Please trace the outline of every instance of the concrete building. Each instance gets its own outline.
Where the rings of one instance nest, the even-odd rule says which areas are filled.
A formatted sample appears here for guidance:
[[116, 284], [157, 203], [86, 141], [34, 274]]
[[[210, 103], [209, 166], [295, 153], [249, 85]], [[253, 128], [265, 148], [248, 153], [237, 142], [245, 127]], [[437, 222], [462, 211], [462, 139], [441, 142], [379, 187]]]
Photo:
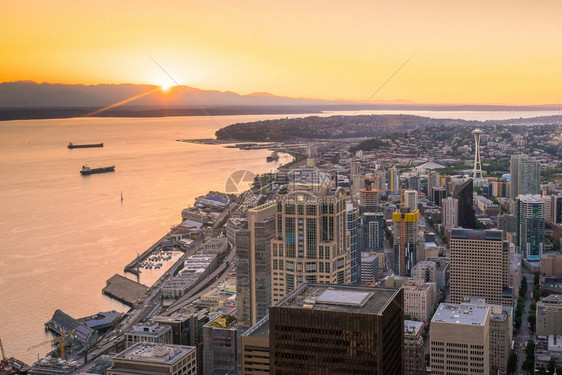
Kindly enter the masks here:
[[562, 335], [562, 295], [551, 294], [537, 302], [536, 313], [536, 332], [537, 336]]
[[418, 207], [418, 192], [415, 190], [403, 190], [403, 198], [404, 206], [407, 208], [413, 209], [417, 209]]
[[540, 182], [540, 165], [536, 158], [525, 155], [512, 155], [510, 160], [511, 182], [511, 198], [515, 200], [519, 195], [532, 194], [539, 194]]
[[426, 188], [427, 188], [427, 194], [428, 198], [432, 200], [433, 198], [433, 189], [436, 187], [441, 186], [441, 182], [440, 175], [439, 173], [435, 171], [431, 171], [428, 175], [428, 180]]
[[513, 306], [513, 297], [512, 290], [509, 285], [509, 269], [510, 265], [509, 250], [509, 244], [503, 240], [501, 231], [495, 230], [471, 230], [458, 228], [451, 231], [450, 254], [451, 258], [450, 271], [450, 298], [452, 303], [460, 303], [467, 297], [484, 297], [488, 303]]
[[499, 211], [499, 206], [491, 201], [491, 200], [486, 198], [478, 195], [473, 198], [476, 202], [477, 206], [481, 212], [488, 216], [497, 216]]
[[425, 260], [433, 262], [436, 264], [436, 271], [435, 269], [436, 277], [436, 286], [438, 291], [445, 289], [449, 282], [450, 270], [450, 259], [445, 257], [429, 257]]
[[400, 174], [396, 167], [392, 167], [387, 170], [386, 176], [387, 184], [387, 188], [390, 194], [398, 194], [400, 191]]
[[405, 281], [402, 287], [404, 291], [404, 314], [411, 319], [415, 319], [419, 321], [428, 322], [433, 311], [433, 306], [435, 302], [436, 290], [435, 283], [429, 283], [419, 280], [412, 279]]
[[399, 211], [394, 212], [392, 218], [394, 224], [393, 228], [394, 244], [393, 268], [396, 275], [405, 276], [410, 276], [413, 268], [418, 260], [418, 256], [417, 252], [418, 246], [418, 230], [419, 210], [413, 210], [404, 208]]
[[107, 371], [107, 375], [132, 375], [147, 374], [192, 375], [197, 374], [196, 351], [195, 347], [176, 345], [167, 345], [151, 343], [137, 343], [137, 344], [114, 356], [112, 360], [113, 364]]
[[424, 340], [422, 336], [423, 324], [422, 322], [408, 320], [404, 320], [404, 375], [425, 375], [426, 371], [424, 352]]
[[125, 348], [128, 348], [139, 342], [143, 342], [165, 344], [173, 344], [172, 329], [170, 326], [164, 326], [157, 323], [139, 323], [132, 327], [129, 331], [125, 332]]
[[355, 200], [355, 198], [358, 194], [361, 187], [361, 166], [360, 162], [356, 161], [352, 161], [350, 165], [350, 173], [351, 191], [351, 195]]
[[365, 212], [375, 212], [376, 208], [380, 203], [380, 190], [369, 186], [368, 187], [359, 189], [360, 203], [364, 208]]
[[[539, 373], [540, 369], [543, 368], [548, 371], [551, 371], [552, 360], [556, 369], [556, 373], [562, 373], [562, 335], [548, 335], [548, 337], [538, 339], [535, 348], [535, 373]], [[552, 372], [545, 372], [548, 374]]]
[[384, 223], [385, 221], [383, 213], [377, 213], [367, 212], [362, 215], [362, 251], [375, 251], [383, 249], [384, 237]]
[[270, 373], [270, 360], [269, 337], [269, 315], [268, 315], [242, 334], [241, 339], [241, 371], [242, 375], [265, 375]]
[[332, 196], [326, 190], [318, 191], [294, 190], [283, 196], [278, 197], [276, 201], [277, 216], [276, 221], [276, 239], [272, 240], [272, 303], [276, 303], [304, 282], [313, 283], [350, 284], [351, 280], [350, 263], [350, 242], [346, 224], [346, 209], [345, 192], [344, 188], [339, 188]]
[[450, 232], [452, 228], [458, 227], [458, 200], [452, 197], [448, 197], [442, 200], [442, 223], [446, 231]]
[[558, 194], [559, 195], [553, 195], [551, 198], [551, 215], [550, 222], [554, 224], [562, 224], [562, 195]]
[[374, 281], [378, 280], [380, 276], [379, 261], [379, 255], [374, 254], [366, 252], [361, 252], [361, 285], [371, 285]]
[[435, 262], [431, 261], [421, 261], [416, 264], [413, 269], [411, 278], [418, 280], [421, 280], [425, 282], [437, 282], [436, 275], [436, 270], [437, 266]]
[[489, 305], [491, 309], [490, 322], [490, 369], [496, 368], [499, 372], [499, 374], [507, 374], [507, 366], [511, 350], [513, 319], [513, 308], [499, 305]]
[[362, 243], [361, 228], [361, 218], [358, 207], [354, 206], [354, 204], [348, 201], [346, 204], [347, 226], [347, 231], [349, 232], [350, 240], [350, 262], [351, 284], [354, 285], [358, 285], [361, 279], [361, 255]]
[[225, 314], [207, 323], [203, 328], [204, 353], [203, 356], [203, 375], [228, 374], [237, 374], [239, 366], [239, 354], [238, 335], [239, 333], [236, 316], [229, 314]]
[[447, 192], [446, 187], [442, 186], [438, 186], [433, 188], [432, 195], [432, 200], [435, 204], [436, 205], [440, 207], [442, 206], [442, 202], [447, 196]]
[[439, 306], [432, 319], [430, 329], [430, 361], [431, 373], [435, 375], [458, 374], [489, 374], [490, 370], [489, 336], [490, 324], [490, 307], [483, 305], [466, 305], [443, 303]]
[[270, 309], [270, 374], [321, 374], [325, 373], [352, 374], [402, 374], [404, 363], [404, 345], [403, 291], [394, 289], [368, 288], [335, 285], [313, 284], [304, 284]]
[[242, 331], [249, 328], [266, 315], [271, 302], [271, 241], [276, 237], [276, 224], [275, 220], [276, 206], [273, 202], [248, 210], [248, 229], [239, 229], [236, 233], [236, 250], [237, 254], [236, 265], [237, 272], [236, 295], [238, 324]]
[[505, 214], [498, 216], [498, 229], [503, 231], [504, 235], [504, 236], [508, 233], [516, 233], [517, 231], [517, 219], [516, 215], [512, 214]]
[[475, 212], [473, 206], [473, 182], [471, 178], [457, 187], [452, 197], [458, 200], [458, 217], [457, 222], [458, 226], [464, 228], [471, 229], [475, 228]]
[[517, 234], [517, 250], [522, 253], [525, 259], [536, 261], [540, 259], [544, 249], [544, 201], [540, 195], [519, 195], [516, 200]]
[[540, 263], [540, 272], [542, 276], [562, 277], [562, 253], [556, 252], [552, 252], [550, 253], [544, 253], [541, 258]]

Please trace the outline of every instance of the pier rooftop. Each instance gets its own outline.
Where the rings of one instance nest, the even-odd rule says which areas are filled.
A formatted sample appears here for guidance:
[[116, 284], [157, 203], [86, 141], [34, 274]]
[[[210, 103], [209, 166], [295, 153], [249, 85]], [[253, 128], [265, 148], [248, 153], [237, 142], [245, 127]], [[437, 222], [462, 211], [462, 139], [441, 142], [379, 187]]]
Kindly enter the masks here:
[[144, 295], [147, 291], [149, 287], [131, 280], [119, 274], [116, 274], [107, 281], [107, 286], [101, 291], [105, 294], [127, 305], [132, 306], [136, 303], [138, 299]]

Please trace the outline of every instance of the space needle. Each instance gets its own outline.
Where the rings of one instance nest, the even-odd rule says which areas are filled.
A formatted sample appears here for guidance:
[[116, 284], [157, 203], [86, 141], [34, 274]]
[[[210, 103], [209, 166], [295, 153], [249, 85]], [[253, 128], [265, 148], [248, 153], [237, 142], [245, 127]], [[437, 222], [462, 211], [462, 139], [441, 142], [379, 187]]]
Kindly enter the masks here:
[[474, 135], [475, 143], [474, 167], [473, 172], [473, 178], [475, 179], [479, 178], [482, 179], [482, 174], [483, 174], [481, 165], [480, 152], [480, 138], [483, 133], [482, 129], [478, 129], [473, 130], [472, 133]]

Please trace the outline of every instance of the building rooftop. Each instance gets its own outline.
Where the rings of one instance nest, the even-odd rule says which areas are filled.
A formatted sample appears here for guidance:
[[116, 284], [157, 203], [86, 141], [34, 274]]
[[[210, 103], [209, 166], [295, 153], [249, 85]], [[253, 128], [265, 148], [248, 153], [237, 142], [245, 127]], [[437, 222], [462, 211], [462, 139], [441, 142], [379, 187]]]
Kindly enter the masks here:
[[253, 326], [241, 335], [243, 336], [247, 336], [263, 338], [268, 338], [269, 336], [269, 315], [267, 315], [259, 321]]
[[490, 307], [483, 305], [477, 305], [441, 303], [437, 309], [431, 321], [433, 323], [437, 322], [454, 324], [475, 325], [481, 326], [485, 324], [490, 311]]
[[146, 343], [137, 343], [124, 351], [114, 356], [114, 360], [128, 360], [154, 363], [155, 362], [171, 364], [188, 353], [195, 350], [195, 347], [188, 346], [164, 344]]
[[493, 240], [502, 241], [503, 231], [499, 230], [474, 230], [470, 229], [456, 228], [457, 229], [452, 229], [451, 234], [451, 238], [461, 239], [484, 240]]
[[374, 288], [321, 284], [302, 284], [298, 288], [275, 305], [276, 307], [309, 309], [312, 310], [335, 311], [380, 315], [385, 307], [394, 297], [400, 291], [397, 289]]
[[156, 323], [138, 323], [125, 333], [130, 334], [138, 334], [154, 336], [158, 336], [167, 331], [172, 329], [168, 326], [163, 326]]
[[540, 195], [536, 194], [522, 194], [524, 195], [520, 195], [516, 198], [520, 201], [524, 203], [544, 203], [544, 201], [542, 197]]
[[422, 330], [423, 326], [423, 322], [414, 321], [410, 320], [404, 320], [404, 333], [415, 334], [419, 333]]

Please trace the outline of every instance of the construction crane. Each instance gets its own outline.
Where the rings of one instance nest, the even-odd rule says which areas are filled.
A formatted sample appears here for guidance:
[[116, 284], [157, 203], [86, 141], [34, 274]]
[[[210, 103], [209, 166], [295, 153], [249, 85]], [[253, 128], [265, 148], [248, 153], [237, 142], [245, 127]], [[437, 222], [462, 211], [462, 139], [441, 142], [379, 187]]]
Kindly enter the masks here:
[[43, 346], [49, 343], [51, 343], [53, 347], [56, 347], [56, 343], [58, 343], [60, 347], [61, 355], [61, 359], [66, 359], [65, 356], [65, 351], [66, 337], [75, 333], [75, 331], [71, 331], [70, 333], [65, 333], [64, 329], [61, 329], [61, 334], [62, 335], [53, 337], [53, 338], [34, 345], [28, 348], [27, 351]]

